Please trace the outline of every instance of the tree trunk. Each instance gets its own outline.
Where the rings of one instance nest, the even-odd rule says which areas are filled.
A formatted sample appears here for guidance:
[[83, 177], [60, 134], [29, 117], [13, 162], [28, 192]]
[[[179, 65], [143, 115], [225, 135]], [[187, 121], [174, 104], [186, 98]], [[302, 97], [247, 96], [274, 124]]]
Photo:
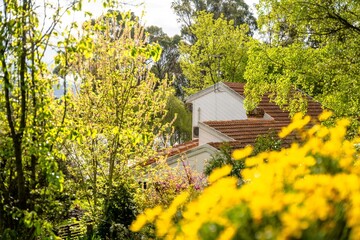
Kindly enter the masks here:
[[21, 137], [17, 134], [13, 139], [14, 148], [15, 156], [16, 171], [17, 175], [16, 177], [17, 181], [18, 202], [18, 207], [21, 209], [26, 209], [26, 201], [25, 180], [22, 159], [22, 146]]

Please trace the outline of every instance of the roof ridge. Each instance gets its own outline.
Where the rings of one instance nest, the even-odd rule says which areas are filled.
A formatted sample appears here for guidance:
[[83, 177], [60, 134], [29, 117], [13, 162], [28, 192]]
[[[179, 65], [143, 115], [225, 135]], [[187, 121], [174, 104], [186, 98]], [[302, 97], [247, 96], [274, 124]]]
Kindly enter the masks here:
[[212, 120], [201, 122], [205, 124], [210, 123], [233, 123], [240, 122], [238, 123], [251, 122], [257, 122], [255, 123], [262, 122], [284, 122], [284, 120], [280, 121], [274, 119], [253, 118], [249, 119], [245, 119], [227, 120]]

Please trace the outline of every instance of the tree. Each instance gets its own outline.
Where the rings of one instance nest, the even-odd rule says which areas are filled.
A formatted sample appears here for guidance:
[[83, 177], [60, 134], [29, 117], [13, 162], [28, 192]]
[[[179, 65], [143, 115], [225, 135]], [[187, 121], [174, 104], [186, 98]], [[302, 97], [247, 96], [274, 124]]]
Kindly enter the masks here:
[[229, 175], [238, 178], [239, 182], [238, 183], [239, 185], [243, 183], [243, 179], [241, 173], [241, 172], [245, 167], [244, 161], [236, 161], [232, 158], [231, 154], [233, 150], [230, 145], [228, 145], [225, 143], [221, 148], [219, 152], [212, 156], [212, 158], [207, 162], [205, 166], [204, 173], [206, 176], [210, 176], [213, 171], [226, 165], [228, 165], [232, 167], [232, 169]]
[[245, 92], [247, 96], [246, 105], [249, 111], [254, 108], [263, 94], [269, 93], [272, 100], [282, 107], [294, 112], [299, 111], [306, 111], [308, 94], [322, 103], [325, 108], [332, 109], [338, 116], [358, 116], [360, 104], [360, 70], [359, 66], [360, 60], [359, 56], [360, 30], [358, 26], [358, 21], [360, 13], [360, 3], [353, 1], [341, 0], [324, 2], [312, 0], [307, 2], [295, 0], [277, 2], [264, 0], [259, 2], [259, 28], [265, 35], [266, 43], [253, 42], [249, 51], [249, 59], [245, 76], [247, 83]]
[[188, 84], [182, 72], [179, 61], [180, 54], [179, 49], [179, 45], [182, 38], [178, 35], [170, 37], [160, 28], [156, 26], [151, 26], [146, 28], [146, 32], [149, 34], [148, 39], [150, 43], [157, 43], [161, 46], [162, 50], [161, 55], [159, 61], [153, 63], [152, 71], [161, 81], [165, 79], [170, 79], [175, 90], [176, 95], [180, 98], [184, 98], [184, 92], [183, 88]]
[[[0, 194], [0, 238], [5, 238], [17, 239], [26, 236], [29, 240], [38, 237], [47, 237], [51, 235], [50, 215], [55, 218], [60, 205], [56, 198], [62, 187], [63, 176], [59, 169], [58, 164], [61, 160], [61, 155], [55, 148], [59, 140], [58, 135], [62, 128], [62, 121], [54, 113], [57, 106], [51, 97], [53, 78], [42, 61], [52, 36], [61, 35], [56, 30], [62, 15], [67, 11], [81, 9], [81, 1], [74, 1], [70, 4], [63, 7], [47, 1], [42, 2], [29, 0], [6, 0], [1, 2], [0, 25], [0, 88], [1, 92], [0, 99]], [[40, 10], [43, 17], [42, 23], [39, 18]]]
[[179, 46], [181, 38], [177, 35], [170, 37], [160, 28], [156, 26], [149, 26], [146, 30], [149, 35], [148, 39], [150, 43], [158, 43], [162, 48], [161, 56], [159, 61], [153, 63], [151, 70], [160, 80], [160, 82], [170, 80], [175, 90], [175, 95], [170, 95], [166, 103], [167, 113], [163, 121], [167, 123], [172, 123], [172, 126], [164, 134], [163, 140], [169, 140], [169, 144], [172, 145], [186, 141], [191, 139], [191, 114], [186, 108], [184, 104], [180, 99], [184, 99], [184, 87], [186, 87], [188, 83], [183, 74], [180, 66], [179, 57], [180, 57]]
[[170, 143], [168, 144], [164, 144], [172, 146], [176, 144], [182, 143], [186, 141], [191, 140], [192, 134], [192, 129], [191, 114], [185, 106], [183, 102], [174, 95], [170, 95], [167, 100], [167, 104], [166, 106], [167, 112], [164, 118], [164, 123], [170, 123], [168, 130], [164, 132], [164, 137], [162, 138]]
[[258, 136], [255, 140], [253, 147], [254, 147], [252, 155], [257, 155], [263, 152], [274, 151], [279, 151], [282, 147], [282, 140], [278, 138], [277, 133], [273, 130], [269, 130], [268, 133], [261, 135]]
[[[68, 141], [66, 145], [66, 152], [75, 182], [70, 183], [76, 187], [77, 197], [95, 220], [101, 208], [108, 209], [110, 203], [107, 199], [126, 178], [124, 173], [131, 170], [132, 176], [137, 176], [137, 170], [136, 166], [154, 156], [159, 146], [158, 140], [168, 124], [163, 124], [163, 118], [166, 113], [166, 103], [169, 93], [167, 81], [160, 82], [151, 71], [147, 63], [159, 59], [161, 51], [159, 45], [146, 43], [143, 28], [138, 21], [130, 20], [130, 13], [120, 13], [115, 11], [106, 13], [106, 17], [101, 17], [93, 24], [83, 25], [84, 32], [80, 42], [76, 47], [76, 51], [70, 52], [71, 56], [69, 71], [78, 78], [80, 85], [77, 92], [71, 96], [73, 103], [69, 109], [71, 134], [76, 141]], [[87, 56], [82, 49], [84, 45], [91, 46], [91, 51]], [[63, 63], [65, 55], [61, 55], [59, 62]], [[122, 14], [121, 20], [118, 19], [118, 14]]]
[[176, 0], [172, 2], [172, 7], [178, 17], [178, 21], [182, 24], [182, 34], [185, 39], [192, 43], [196, 41], [196, 37], [191, 33], [190, 28], [194, 23], [194, 20], [197, 16], [199, 12], [204, 11], [208, 13], [212, 13], [213, 18], [216, 19], [223, 17], [227, 20], [232, 20], [233, 26], [238, 26], [244, 24], [248, 24], [250, 33], [252, 33], [256, 28], [256, 21], [254, 17], [250, 11], [248, 5], [242, 0], [180, 0]]
[[189, 83], [188, 93], [192, 93], [224, 80], [234, 82], [244, 82], [245, 80], [243, 76], [247, 62], [247, 44], [250, 38], [247, 34], [248, 28], [244, 25], [234, 27], [233, 22], [220, 18], [213, 20], [213, 14], [202, 12], [197, 15], [195, 23], [189, 28], [198, 40], [192, 45], [185, 43], [180, 44], [180, 51], [182, 55], [181, 64], [185, 77], [188, 79]]

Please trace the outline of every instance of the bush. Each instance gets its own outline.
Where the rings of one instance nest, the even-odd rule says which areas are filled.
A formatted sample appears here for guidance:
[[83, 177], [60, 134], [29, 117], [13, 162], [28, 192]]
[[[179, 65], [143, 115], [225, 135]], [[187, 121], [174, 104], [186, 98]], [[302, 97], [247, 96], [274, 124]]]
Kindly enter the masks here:
[[[284, 137], [296, 130], [301, 138], [301, 143], [293, 143], [289, 148], [278, 151], [264, 152], [258, 155], [249, 157], [252, 153], [251, 148], [247, 148], [233, 152], [233, 159], [241, 159], [246, 157], [246, 167], [243, 171], [243, 177], [246, 183], [237, 188], [237, 178], [228, 175], [232, 169], [228, 165], [214, 171], [209, 177], [210, 186], [205, 189], [197, 198], [186, 204], [189, 193], [184, 192], [175, 199], [168, 208], [159, 207], [146, 210], [143, 214], [139, 215], [131, 227], [132, 231], [137, 231], [148, 222], [155, 223], [157, 236], [167, 239], [220, 239], [360, 239], [360, 166], [359, 157], [355, 145], [360, 139], [346, 140], [345, 136], [349, 123], [347, 119], [338, 120], [334, 127], [327, 127], [317, 124], [306, 131], [302, 129], [311, 121], [309, 116], [295, 115], [292, 123], [281, 131], [279, 136]], [[172, 219], [178, 209], [183, 209], [181, 220], [176, 223]], [[322, 120], [331, 114], [325, 112], [318, 118]]]
[[161, 205], [166, 207], [169, 206], [175, 197], [185, 190], [193, 191], [197, 191], [202, 190], [206, 183], [205, 177], [201, 174], [191, 169], [186, 162], [187, 161], [181, 160], [176, 168], [170, 167], [166, 164], [162, 164], [158, 166], [157, 170], [148, 174], [148, 187], [145, 191], [145, 201], [148, 207], [154, 207], [158, 205]]
[[233, 176], [237, 177], [240, 181], [241, 184], [242, 180], [241, 171], [244, 167], [245, 166], [243, 161], [234, 161], [231, 156], [231, 151], [232, 151], [230, 146], [225, 144], [221, 147], [220, 152], [216, 153], [206, 164], [205, 166], [204, 173], [207, 177], [208, 176], [212, 173], [214, 169], [220, 168], [226, 165], [228, 165], [232, 166], [232, 169], [229, 175], [229, 176]]
[[135, 200], [134, 201], [137, 186], [135, 186], [130, 182], [123, 181], [116, 186], [111, 194], [106, 201], [104, 208], [104, 213], [101, 221], [98, 226], [98, 232], [99, 236], [103, 239], [134, 239], [136, 234], [128, 230], [128, 228], [133, 220], [134, 221], [138, 212], [138, 206]]

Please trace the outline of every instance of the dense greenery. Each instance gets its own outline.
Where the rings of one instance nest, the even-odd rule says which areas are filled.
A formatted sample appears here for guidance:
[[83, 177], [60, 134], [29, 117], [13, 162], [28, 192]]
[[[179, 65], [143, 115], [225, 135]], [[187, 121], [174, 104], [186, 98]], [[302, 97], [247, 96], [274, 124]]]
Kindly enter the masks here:
[[[111, 10], [96, 19], [86, 12], [84, 24], [72, 23], [60, 26], [64, 14], [72, 14], [82, 9], [81, 0], [56, 4], [50, 0], [4, 0], [1, 5], [0, 20], [0, 239], [54, 239], [57, 227], [65, 223], [91, 221], [93, 238], [140, 239], [177, 236], [192, 239], [214, 239], [221, 236], [225, 239], [284, 238], [357, 239], [359, 235], [359, 164], [354, 145], [359, 142], [344, 139], [346, 131], [354, 128], [352, 137], [357, 136], [356, 123], [351, 126], [347, 120], [335, 120], [339, 115], [358, 120], [360, 105], [360, 30], [359, 26], [360, 2], [347, 0], [324, 1], [316, 0], [260, 0], [258, 6], [259, 19], [257, 23], [243, 0], [175, 0], [172, 6], [182, 25], [182, 35], [170, 37], [157, 26], [145, 28], [134, 14], [119, 10], [117, 1], [108, 0], [102, 1], [104, 7]], [[158, 149], [191, 139], [191, 116], [183, 102], [186, 96], [220, 81], [246, 82], [246, 110], [254, 109], [263, 95], [268, 93], [275, 103], [293, 113], [306, 110], [308, 95], [334, 111], [334, 116], [328, 123], [337, 125], [328, 128], [318, 124], [308, 131], [301, 130], [307, 120], [297, 116], [292, 124], [281, 132], [282, 138], [295, 129], [300, 131], [303, 142], [288, 149], [281, 149], [281, 142], [273, 132], [259, 137], [254, 145], [231, 155], [229, 148], [214, 157], [207, 166], [208, 188], [204, 176], [191, 170], [184, 158], [177, 169], [169, 169]], [[55, 69], [52, 73], [43, 60], [50, 47], [56, 52]], [[138, 230], [146, 222], [152, 223], [137, 234], [128, 230], [137, 213], [142, 213], [131, 229]], [[64, 92], [55, 98], [53, 89], [59, 82]], [[261, 41], [251, 38], [258, 25]], [[150, 161], [160, 163], [156, 166], [147, 166]], [[246, 181], [240, 188], [238, 178]], [[245, 161], [233, 161], [252, 155]], [[330, 116], [327, 111], [322, 117]]]
[[[161, 81], [152, 73], [147, 65], [149, 61], [155, 62], [160, 58], [161, 50], [160, 45], [147, 43], [144, 29], [133, 15], [116, 11], [110, 11], [98, 19], [85, 22], [80, 31], [76, 29], [78, 24], [73, 23], [60, 32], [55, 29], [65, 11], [80, 11], [81, 1], [64, 7], [44, 2], [44, 13], [46, 24], [40, 26], [38, 17], [39, 1], [4, 1], [4, 10], [1, 15], [1, 49], [0, 144], [1, 148], [0, 155], [0, 239], [42, 239], [54, 237], [55, 227], [69, 221], [70, 213], [78, 211], [85, 220], [93, 220], [96, 224], [106, 221], [116, 228], [122, 226], [126, 229], [131, 221], [131, 217], [125, 221], [112, 216], [110, 212], [124, 212], [130, 211], [125, 205], [115, 205], [120, 198], [134, 206], [129, 206], [134, 217], [137, 211], [136, 198], [127, 194], [129, 189], [124, 181], [129, 176], [143, 178], [143, 168], [135, 167], [140, 163], [148, 160], [159, 147], [157, 140], [170, 123], [164, 122], [167, 99], [171, 92], [165, 78]], [[49, 44], [57, 46], [56, 75], [47, 71], [47, 66], [43, 61], [44, 54]], [[53, 96], [53, 87], [60, 78], [65, 92], [59, 100]], [[49, 10], [54, 15], [47, 15]], [[110, 3], [104, 2], [105, 7]]]
[[238, 178], [240, 180], [239, 183], [242, 183], [242, 180], [241, 171], [245, 166], [243, 161], [234, 161], [231, 155], [233, 149], [229, 146], [225, 144], [221, 147], [221, 148], [219, 152], [212, 156], [212, 158], [208, 160], [205, 166], [204, 173], [207, 176], [211, 175], [211, 174], [214, 170], [222, 167], [226, 165], [230, 166], [232, 167], [232, 171], [230, 172], [229, 176], [234, 176]]
[[179, 61], [180, 54], [179, 49], [179, 45], [181, 41], [181, 36], [177, 35], [170, 37], [160, 28], [156, 26], [151, 26], [146, 28], [146, 32], [149, 34], [148, 38], [150, 43], [157, 43], [161, 46], [162, 50], [160, 59], [152, 65], [152, 71], [160, 80], [169, 79], [171, 80], [175, 90], [175, 95], [182, 99], [184, 98], [184, 92], [183, 87], [187, 85], [187, 82], [182, 72]]
[[[319, 123], [308, 130], [303, 129], [310, 120], [308, 116], [303, 118], [301, 113], [294, 116], [294, 121], [278, 135], [284, 137], [294, 131], [299, 133], [302, 143], [294, 143], [290, 148], [284, 148], [279, 151], [269, 151], [250, 157], [253, 149], [249, 147], [233, 152], [232, 156], [236, 161], [246, 158], [245, 162], [246, 168], [242, 172], [245, 184], [238, 188], [237, 183], [238, 179], [232, 176], [228, 176], [232, 169], [230, 165], [214, 170], [208, 179], [210, 185], [195, 199], [189, 192], [185, 191], [176, 198], [169, 207], [158, 207], [145, 210], [130, 227], [134, 231], [139, 231], [145, 224], [155, 224], [157, 236], [166, 239], [325, 239], [358, 239], [360, 235], [359, 213], [360, 179], [359, 157], [355, 145], [359, 141], [349, 141], [345, 139], [346, 131], [350, 121], [346, 119], [338, 120], [335, 126], [328, 128]], [[324, 112], [319, 119], [323, 120], [330, 116], [329, 112]]]
[[[42, 9], [43, 23], [38, 19], [39, 10], [34, 1], [28, 0], [19, 1], [15, 0], [7, 0], [2, 3], [0, 30], [0, 72], [1, 78], [0, 87], [1, 91], [0, 100], [0, 197], [0, 238], [9, 239], [22, 239], [24, 235], [29, 239], [50, 237], [52, 233], [52, 221], [61, 219], [66, 207], [67, 196], [61, 193], [63, 186], [64, 176], [60, 169], [63, 160], [63, 156], [57, 147], [63, 140], [58, 136], [65, 130], [63, 116], [57, 114], [57, 109], [62, 108], [52, 97], [52, 87], [54, 80], [43, 61], [44, 55], [48, 48], [51, 37], [57, 35], [67, 36], [66, 32], [60, 33], [55, 30], [64, 12], [72, 10], [76, 11], [80, 8], [81, 2], [75, 2], [60, 8], [52, 4], [47, 5], [46, 9]], [[51, 22], [51, 24], [45, 24], [45, 20]]]
[[[248, 83], [246, 93], [248, 97], [247, 102], [248, 109], [254, 108], [262, 95], [267, 92], [274, 93], [270, 96], [277, 104], [294, 112], [299, 111], [305, 111], [306, 103], [306, 96], [310, 95], [340, 116], [352, 116], [356, 118], [359, 114], [360, 92], [359, 55], [360, 32], [358, 21], [360, 14], [360, 2], [348, 0], [325, 1], [311, 0], [306, 2], [297, 0], [284, 1], [260, 0], [258, 7], [259, 18], [258, 23], [265, 42], [253, 41], [248, 54], [249, 58], [245, 77]], [[302, 91], [293, 91], [298, 88]]]
[[195, 22], [195, 20], [199, 13], [202, 12], [210, 13], [214, 20], [223, 17], [228, 21], [232, 20], [231, 21], [234, 26], [238, 26], [244, 24], [248, 24], [251, 34], [257, 28], [256, 24], [256, 20], [253, 15], [248, 6], [244, 0], [174, 0], [172, 3], [172, 7], [175, 13], [178, 17], [178, 21], [181, 23], [182, 27], [181, 32], [184, 39], [188, 42], [193, 43], [200, 38], [194, 35], [190, 29]]
[[250, 38], [247, 34], [248, 28], [244, 25], [238, 26], [234, 26], [232, 20], [228, 21], [221, 17], [215, 20], [212, 13], [200, 12], [195, 19], [195, 23], [189, 28], [197, 39], [192, 45], [184, 42], [180, 45], [180, 50], [182, 54], [181, 65], [185, 76], [189, 82], [189, 86], [186, 93], [191, 94], [203, 89], [220, 81], [240, 82], [244, 82], [244, 74], [247, 61], [247, 44]]

